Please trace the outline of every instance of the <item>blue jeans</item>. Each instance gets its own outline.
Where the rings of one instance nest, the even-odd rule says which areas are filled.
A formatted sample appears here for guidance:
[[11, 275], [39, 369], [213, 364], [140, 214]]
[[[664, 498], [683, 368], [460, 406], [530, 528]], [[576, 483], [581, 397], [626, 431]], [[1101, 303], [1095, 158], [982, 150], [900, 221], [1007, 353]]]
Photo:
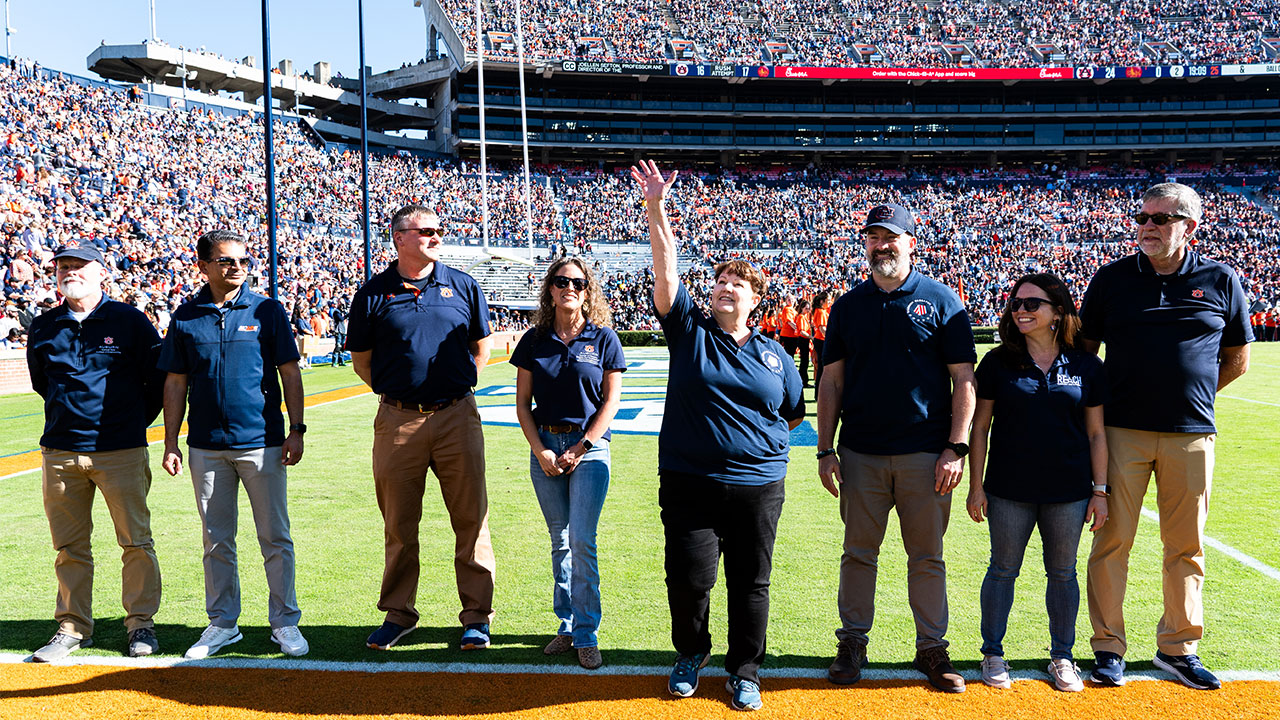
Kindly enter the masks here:
[[[587, 453], [574, 471], [568, 475], [546, 476], [537, 459], [531, 452], [531, 480], [550, 534], [553, 582], [553, 609], [560, 622], [558, 634], [572, 635], [574, 648], [597, 646], [597, 631], [601, 617], [601, 610], [596, 539], [598, 523], [610, 481], [610, 462], [609, 441], [601, 440]], [[576, 444], [584, 436], [581, 431], [557, 435], [541, 429], [538, 433], [543, 444], [558, 456]]]
[[1061, 503], [1040, 504], [1019, 502], [988, 495], [988, 519], [992, 549], [990, 564], [980, 590], [982, 654], [1004, 656], [1002, 644], [1014, 598], [1014, 587], [1032, 531], [1038, 524], [1044, 550], [1044, 564], [1047, 578], [1046, 605], [1049, 621], [1051, 658], [1071, 659], [1080, 600], [1076, 569], [1077, 552], [1089, 500]]

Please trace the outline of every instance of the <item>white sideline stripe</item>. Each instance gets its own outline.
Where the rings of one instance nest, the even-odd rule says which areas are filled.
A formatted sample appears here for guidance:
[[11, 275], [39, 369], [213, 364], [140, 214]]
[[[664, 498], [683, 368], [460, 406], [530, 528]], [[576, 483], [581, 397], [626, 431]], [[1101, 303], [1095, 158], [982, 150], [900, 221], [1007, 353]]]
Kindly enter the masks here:
[[[1243, 564], [1275, 580], [1280, 581], [1280, 571], [1228, 545], [1210, 537], [1206, 536], [1204, 540], [1206, 545], [1225, 554]], [[1143, 507], [1141, 511], [1142, 516], [1159, 523], [1159, 513]]]
[[[606, 665], [597, 670], [587, 670], [581, 667], [537, 664], [504, 664], [405, 662], [350, 662], [295, 659], [251, 658], [210, 658], [202, 660], [189, 660], [182, 658], [142, 658], [73, 656], [55, 665], [100, 666], [138, 668], [196, 667], [207, 668], [301, 670], [378, 673], [405, 672], [494, 675], [503, 674], [605, 676], [667, 676], [670, 672], [670, 666]], [[802, 679], [826, 679], [826, 670], [821, 668], [763, 668], [763, 678]], [[1280, 671], [1221, 671], [1214, 674], [1223, 681], [1257, 681], [1280, 682]], [[922, 680], [922, 674], [913, 670], [897, 669], [865, 669], [861, 676], [868, 680]], [[1125, 673], [1126, 680], [1156, 680], [1173, 681], [1169, 674], [1158, 671]], [[1011, 679], [1050, 682], [1049, 674], [1037, 671], [1013, 671]], [[26, 663], [28, 655], [0, 652], [0, 664]], [[727, 677], [727, 672], [721, 668], [707, 668], [700, 673], [704, 677]], [[961, 673], [968, 682], [980, 682], [980, 671], [969, 670]]]
[[1221, 394], [1218, 396], [1221, 397], [1256, 404], [1264, 405], [1274, 407], [1280, 407], [1280, 403], [1276, 403], [1229, 395]]
[[[343, 401], [366, 396], [372, 394], [371, 390], [358, 394], [319, 403], [307, 407], [308, 410]], [[30, 469], [21, 471], [2, 476], [0, 476], [0, 481], [3, 481], [32, 473], [39, 472], [41, 468], [37, 467]], [[159, 444], [163, 444], [163, 439], [149, 442], [148, 446]], [[179, 439], [187, 436], [184, 434], [179, 436]]]

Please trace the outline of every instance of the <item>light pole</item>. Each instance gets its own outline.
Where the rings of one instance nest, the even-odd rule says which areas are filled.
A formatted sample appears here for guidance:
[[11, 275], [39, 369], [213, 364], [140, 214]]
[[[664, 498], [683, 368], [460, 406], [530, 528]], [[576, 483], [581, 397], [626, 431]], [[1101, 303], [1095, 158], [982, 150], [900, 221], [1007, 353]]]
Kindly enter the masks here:
[[156, 28], [155, 3], [155, 0], [150, 0], [149, 4], [150, 16], [150, 37], [153, 43], [158, 40]]
[[263, 90], [265, 145], [265, 170], [267, 191], [266, 212], [268, 227], [268, 256], [270, 297], [278, 300], [278, 260], [276, 230], [276, 205], [274, 155], [270, 42], [269, 7], [269, 0], [262, 0], [263, 64]]
[[359, 64], [361, 116], [360, 132], [361, 142], [362, 211], [363, 218], [362, 225], [364, 248], [364, 277], [367, 282], [371, 277], [371, 254], [370, 211], [368, 176], [367, 95], [366, 80], [365, 49], [363, 0], [358, 0]]

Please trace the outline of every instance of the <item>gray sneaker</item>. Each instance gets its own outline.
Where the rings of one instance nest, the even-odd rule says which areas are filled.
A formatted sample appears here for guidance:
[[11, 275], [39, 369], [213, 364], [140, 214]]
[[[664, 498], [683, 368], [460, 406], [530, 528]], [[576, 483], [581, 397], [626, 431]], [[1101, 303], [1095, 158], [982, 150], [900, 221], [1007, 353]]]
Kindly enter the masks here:
[[31, 661], [45, 663], [62, 660], [72, 653], [80, 649], [92, 646], [93, 642], [91, 638], [79, 638], [60, 631], [44, 646], [32, 654]]
[[128, 634], [128, 656], [133, 657], [143, 657], [151, 655], [159, 650], [159, 644], [153, 628], [148, 627], [136, 629]]

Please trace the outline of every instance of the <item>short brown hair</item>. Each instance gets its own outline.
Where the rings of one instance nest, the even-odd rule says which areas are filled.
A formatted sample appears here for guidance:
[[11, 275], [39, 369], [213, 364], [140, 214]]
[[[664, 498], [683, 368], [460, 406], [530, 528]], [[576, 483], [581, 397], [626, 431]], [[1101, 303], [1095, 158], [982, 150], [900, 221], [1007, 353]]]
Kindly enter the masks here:
[[715, 266], [713, 279], [718, 279], [722, 274], [730, 273], [750, 282], [756, 295], [763, 297], [768, 289], [768, 279], [757, 267], [743, 260], [731, 260], [722, 262]]
[[410, 204], [399, 209], [392, 217], [390, 224], [390, 228], [392, 232], [402, 229], [405, 220], [411, 217], [422, 216], [434, 217], [439, 219], [438, 213], [427, 207], [416, 204]]

